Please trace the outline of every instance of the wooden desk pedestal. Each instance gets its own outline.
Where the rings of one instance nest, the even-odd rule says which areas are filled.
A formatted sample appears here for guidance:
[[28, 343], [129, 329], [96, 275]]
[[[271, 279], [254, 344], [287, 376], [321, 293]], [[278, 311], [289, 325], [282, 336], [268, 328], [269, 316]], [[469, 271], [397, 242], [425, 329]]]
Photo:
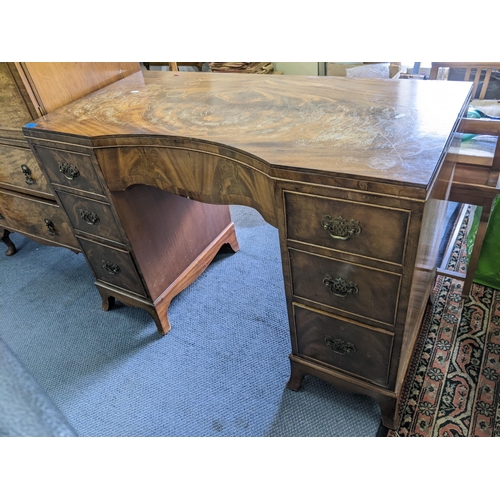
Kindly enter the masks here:
[[[381, 406], [383, 424], [391, 428], [398, 426], [397, 401], [434, 278], [436, 260], [454, 165], [443, 160], [455, 130], [468, 102], [471, 85], [418, 81], [351, 81], [340, 78], [289, 77], [253, 75], [137, 74], [51, 114], [23, 131], [72, 221], [77, 236], [94, 271], [104, 300], [119, 287], [128, 288], [137, 300], [160, 300], [160, 268], [168, 274], [161, 251], [165, 235], [159, 234], [158, 220], [168, 216], [163, 204], [186, 206], [210, 220], [200, 201], [223, 211], [232, 203], [257, 208], [267, 222], [278, 227], [291, 337], [291, 376], [287, 387], [297, 390], [305, 374], [315, 375], [345, 390], [366, 394], [376, 399]], [[56, 166], [65, 162], [70, 166], [91, 165], [102, 191], [78, 191], [63, 180], [55, 185]], [[187, 252], [197, 245], [189, 237], [207, 225], [184, 228], [180, 217], [175, 216], [172, 239]], [[96, 204], [103, 207], [101, 232], [90, 232], [88, 221], [76, 225], [81, 209], [89, 213], [90, 222], [97, 211]], [[207, 239], [237, 246], [229, 219]], [[112, 282], [108, 275], [116, 266], [129, 272], [125, 286]], [[136, 269], [141, 269], [141, 284], [133, 288]]]

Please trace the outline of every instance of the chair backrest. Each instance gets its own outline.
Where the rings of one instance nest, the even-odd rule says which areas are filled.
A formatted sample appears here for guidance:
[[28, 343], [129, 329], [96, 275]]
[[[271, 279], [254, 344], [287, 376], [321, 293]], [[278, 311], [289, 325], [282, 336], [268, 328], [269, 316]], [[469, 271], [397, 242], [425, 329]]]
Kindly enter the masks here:
[[[485, 99], [486, 92], [491, 78], [492, 72], [500, 70], [500, 62], [432, 62], [430, 77], [431, 81], [439, 78], [440, 69], [446, 69], [455, 70], [453, 69], [463, 70], [463, 81], [473, 81], [472, 99]], [[480, 88], [478, 97], [476, 96], [479, 88]], [[483, 85], [480, 85], [481, 79]], [[484, 75], [484, 79], [482, 80], [483, 75]]]

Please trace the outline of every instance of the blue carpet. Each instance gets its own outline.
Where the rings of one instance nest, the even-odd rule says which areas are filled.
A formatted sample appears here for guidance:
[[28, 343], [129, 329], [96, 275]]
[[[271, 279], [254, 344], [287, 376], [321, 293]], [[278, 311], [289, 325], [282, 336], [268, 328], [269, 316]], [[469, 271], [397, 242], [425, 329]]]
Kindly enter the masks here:
[[255, 210], [245, 207], [231, 207], [241, 250], [235, 254], [220, 254], [198, 280], [174, 299], [169, 309], [172, 330], [164, 337], [157, 334], [153, 320], [145, 311], [118, 304], [109, 312], [101, 311], [101, 300], [83, 255], [64, 249], [40, 245], [18, 234], [11, 235], [19, 252], [6, 258], [4, 245], [0, 250], [0, 335], [81, 436], [375, 436], [380, 422], [380, 409], [374, 401], [365, 396], [344, 393], [313, 377], [306, 377], [301, 389], [295, 393], [285, 388], [289, 373], [290, 342], [277, 229], [267, 224]]

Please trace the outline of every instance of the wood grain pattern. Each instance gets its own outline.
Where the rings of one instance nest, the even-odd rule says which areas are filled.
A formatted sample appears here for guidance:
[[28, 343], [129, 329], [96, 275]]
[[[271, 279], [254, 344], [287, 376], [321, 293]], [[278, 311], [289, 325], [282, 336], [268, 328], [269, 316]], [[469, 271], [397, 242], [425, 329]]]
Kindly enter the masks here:
[[[66, 186], [93, 194], [102, 194], [103, 190], [95, 171], [91, 160], [89, 154], [85, 154], [65, 151], [39, 146], [35, 146], [34, 150], [44, 168], [47, 175], [51, 182], [56, 185]], [[61, 169], [61, 164], [65, 164], [67, 168], [72, 169], [66, 175]], [[75, 173], [71, 174], [72, 170]]]
[[[392, 335], [375, 330], [367, 328], [358, 323], [349, 323], [335, 316], [301, 306], [297, 303], [294, 307], [297, 329], [300, 333], [298, 337], [298, 353], [359, 376], [383, 386], [387, 386], [389, 368], [391, 360]], [[334, 343], [335, 339], [340, 343], [338, 348]], [[341, 349], [346, 346], [344, 351]]]
[[91, 267], [97, 280], [117, 286], [121, 288], [125, 291], [129, 290], [144, 297], [148, 296], [129, 252], [125, 251], [106, 245], [96, 243], [80, 236], [79, 235], [78, 240]]
[[17, 132], [17, 134], [22, 136], [20, 132], [21, 127], [33, 119], [37, 115], [30, 113], [22, 94], [9, 68], [8, 63], [2, 62], [0, 66], [0, 107], [1, 111], [0, 116], [0, 130], [4, 129]]
[[[35, 240], [48, 245], [65, 246], [77, 251], [79, 248], [66, 215], [55, 203], [47, 200], [40, 200], [29, 196], [0, 189], [0, 213], [2, 217], [0, 221], [0, 226], [13, 232], [16, 231], [24, 234]], [[51, 231], [45, 220], [52, 222], [53, 231]]]
[[73, 229], [77, 231], [91, 234], [116, 242], [122, 242], [122, 235], [119, 227], [114, 217], [110, 204], [89, 199], [85, 197], [72, 195], [61, 191], [57, 191], [58, 197], [68, 216], [72, 224]]
[[[409, 221], [410, 211], [391, 208], [386, 208], [357, 201], [351, 201], [294, 193], [285, 191], [285, 198], [287, 218], [287, 237], [291, 240], [299, 240], [321, 246], [338, 251], [342, 251], [370, 257], [398, 264], [403, 264], [406, 237]], [[333, 238], [332, 233], [323, 227], [324, 215], [331, 218], [342, 217], [347, 223], [354, 220], [359, 227], [360, 233], [345, 240]]]
[[[314, 254], [291, 249], [290, 254], [294, 296], [328, 306], [335, 309], [355, 315], [361, 320], [372, 319], [390, 327], [395, 325], [397, 307], [401, 280], [401, 276], [394, 273], [382, 272], [376, 269], [333, 259], [318, 256]], [[340, 278], [347, 283], [355, 283], [357, 291], [344, 297], [336, 295], [323, 281], [325, 277]]]
[[[22, 126], [40, 116], [119, 79], [139, 71], [139, 63], [28, 63], [0, 62], [0, 187], [10, 191], [13, 196], [10, 200], [20, 200], [14, 196], [20, 194], [32, 196], [34, 203], [18, 205], [17, 209], [47, 210], [43, 200], [54, 201], [55, 197], [44, 172], [40, 170], [37, 161], [29, 150], [22, 131]], [[31, 223], [35, 213], [24, 214], [20, 213], [15, 215], [19, 231], [42, 244], [47, 242], [46, 228]], [[73, 250], [79, 248], [74, 237], [67, 239], [50, 236], [50, 243], [65, 246], [64, 240], [68, 242], [68, 246]], [[53, 203], [53, 217], [64, 223], [64, 227], [70, 227], [64, 211]], [[14, 247], [2, 228], [2, 240], [8, 247], [7, 254], [12, 256]], [[14, 219], [11, 213], [9, 229], [15, 231]]]
[[[0, 183], [4, 187], [19, 190], [28, 193], [30, 192], [36, 196], [41, 194], [48, 195], [52, 198], [52, 192], [44, 175], [41, 171], [37, 161], [30, 150], [26, 147], [15, 147], [0, 144]], [[23, 166], [27, 167], [29, 174], [23, 173]]]
[[[147, 211], [147, 192], [154, 208], [164, 211], [162, 192], [183, 196], [186, 203], [239, 204], [255, 207], [269, 223], [278, 226], [292, 346], [290, 388], [297, 389], [305, 373], [315, 375], [343, 389], [370, 395], [381, 404], [384, 424], [392, 426], [397, 423], [396, 403], [434, 275], [436, 253], [454, 165], [444, 159], [470, 98], [471, 84], [461, 83], [449, 86], [447, 82], [354, 80], [338, 78], [148, 72], [135, 74], [55, 112], [23, 131], [32, 145], [44, 141], [69, 151], [85, 147], [94, 154], [107, 189], [123, 219], [130, 222], [131, 250], [137, 261], [145, 262], [155, 254], [160, 262], [166, 254], [160, 249], [167, 236], [158, 237], [150, 250], [144, 242], [157, 231], [153, 217], [146, 217], [144, 232], [138, 229], [140, 214]], [[359, 219], [362, 231], [350, 240], [334, 241], [317, 220], [325, 215]], [[362, 347], [359, 361], [340, 361], [319, 344], [339, 330], [349, 338], [345, 341]], [[327, 273], [357, 283], [360, 302], [329, 295], [323, 280]], [[100, 290], [107, 308], [110, 293]]]
[[[422, 186], [429, 185], [443, 152], [443, 147], [470, 91], [470, 83], [457, 82], [450, 87], [449, 82], [397, 80], [388, 81], [358, 80], [334, 77], [308, 77], [281, 75], [256, 75], [156, 72], [136, 73], [52, 114], [45, 121], [37, 121], [37, 127], [41, 130], [92, 137], [116, 135], [154, 135], [195, 138], [224, 144], [256, 156], [271, 165], [334, 173], [339, 176], [379, 179], [392, 183]], [[107, 105], [113, 101], [113, 111]]]
[[42, 116], [62, 106], [141, 70], [138, 62], [125, 63], [121, 62], [102, 62], [98, 63], [88, 62], [25, 62], [16, 64], [17, 69], [27, 88], [31, 93], [31, 97], [36, 106], [38, 114]]

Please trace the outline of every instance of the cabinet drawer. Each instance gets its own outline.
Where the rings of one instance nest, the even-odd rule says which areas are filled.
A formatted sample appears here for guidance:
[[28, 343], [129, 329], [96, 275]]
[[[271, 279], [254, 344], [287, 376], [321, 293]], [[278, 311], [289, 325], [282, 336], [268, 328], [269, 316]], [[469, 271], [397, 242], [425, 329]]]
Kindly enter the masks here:
[[70, 247], [76, 249], [78, 248], [78, 244], [74, 236], [68, 219], [62, 208], [61, 208], [53, 202], [32, 199], [31, 197], [20, 194], [12, 193], [0, 190], [0, 226], [4, 227], [10, 230], [17, 231], [41, 238], [53, 244]]
[[122, 238], [109, 204], [100, 202], [58, 191], [57, 193], [65, 210], [69, 217], [73, 225], [74, 229], [102, 237], [112, 241], [121, 242]]
[[394, 325], [398, 300], [401, 277], [400, 275], [320, 256], [297, 250], [290, 249], [290, 256], [292, 272], [293, 292], [294, 296], [312, 301], [341, 310], [390, 325]]
[[89, 155], [76, 153], [53, 149], [46, 148], [41, 146], [34, 146], [46, 170], [51, 182], [57, 184], [71, 187], [92, 193], [103, 194], [103, 191]]
[[36, 193], [40, 192], [52, 195], [47, 180], [41, 171], [37, 162], [30, 149], [21, 148], [10, 146], [0, 145], [0, 183], [22, 188]]
[[388, 208], [336, 199], [289, 192], [285, 192], [287, 238], [341, 251], [399, 264], [403, 264], [406, 237], [409, 220], [409, 212], [404, 210]]
[[97, 243], [78, 237], [81, 246], [97, 280], [99, 280], [146, 297], [147, 295], [141, 281], [140, 277], [129, 252], [121, 250]]
[[322, 362], [350, 373], [367, 379], [374, 383], [384, 386], [388, 385], [388, 379], [393, 341], [393, 336], [389, 334], [363, 327], [357, 324], [345, 322], [333, 316], [299, 306], [298, 304], [293, 304], [298, 346], [298, 354]]

